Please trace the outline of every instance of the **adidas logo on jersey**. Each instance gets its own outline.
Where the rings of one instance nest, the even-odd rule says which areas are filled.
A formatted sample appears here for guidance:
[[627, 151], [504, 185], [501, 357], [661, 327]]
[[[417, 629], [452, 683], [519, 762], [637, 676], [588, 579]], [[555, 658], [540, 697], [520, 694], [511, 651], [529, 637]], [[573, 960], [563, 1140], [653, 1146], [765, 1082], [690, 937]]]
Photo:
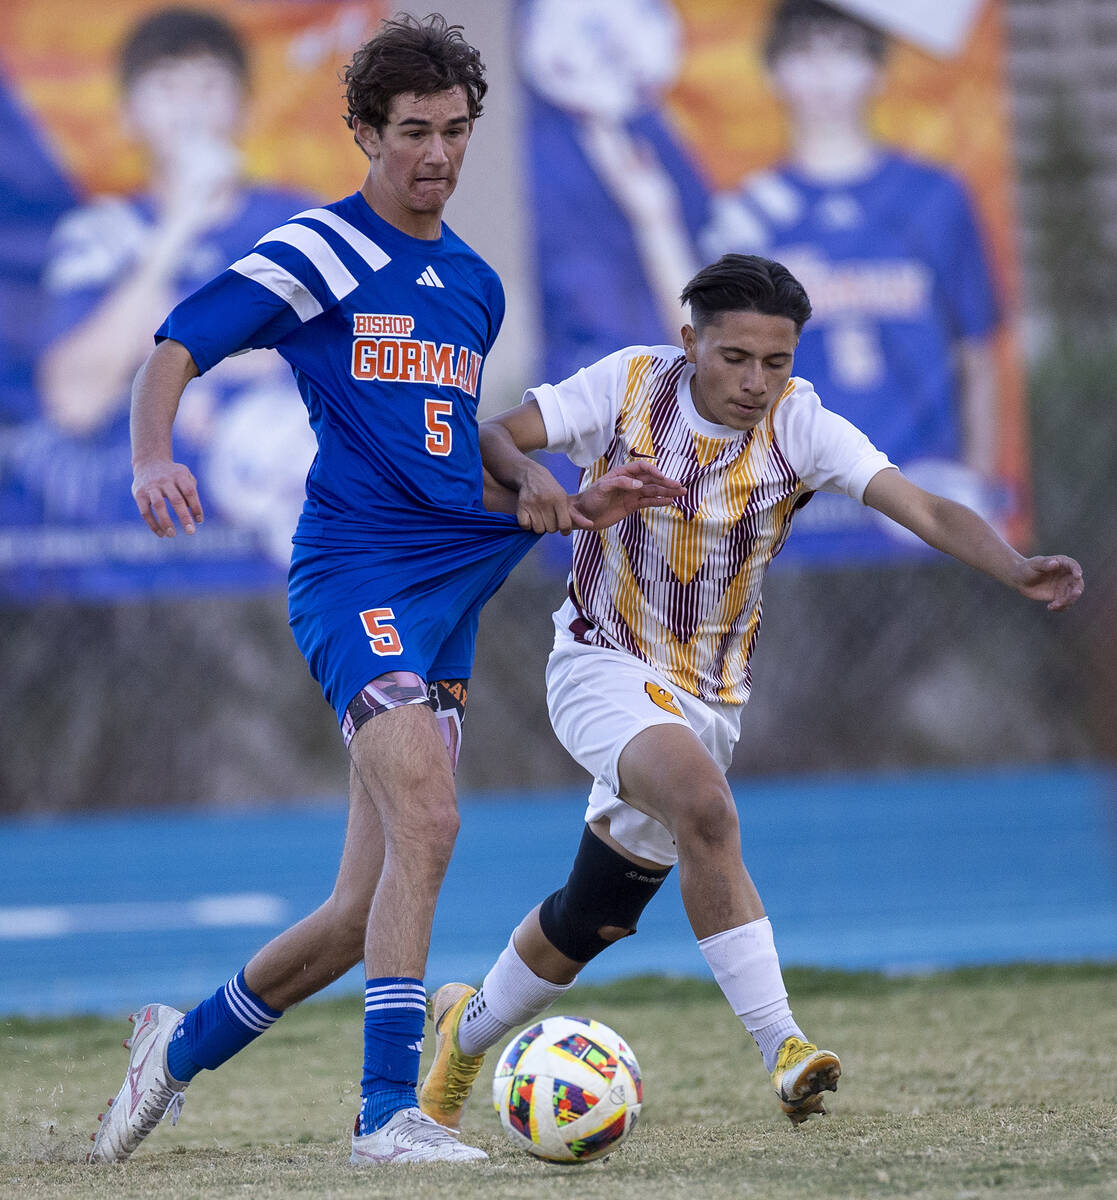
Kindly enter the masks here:
[[417, 279], [416, 283], [420, 285], [441, 288], [445, 286], [432, 267], [429, 265]]

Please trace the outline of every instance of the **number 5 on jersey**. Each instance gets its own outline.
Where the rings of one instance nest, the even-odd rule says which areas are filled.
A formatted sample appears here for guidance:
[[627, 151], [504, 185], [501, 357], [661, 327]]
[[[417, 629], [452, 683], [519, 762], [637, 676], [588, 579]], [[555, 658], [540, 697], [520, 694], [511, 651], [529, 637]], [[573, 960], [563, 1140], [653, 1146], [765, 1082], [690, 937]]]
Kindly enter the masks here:
[[452, 414], [453, 406], [451, 400], [425, 399], [426, 436], [425, 441], [426, 450], [432, 455], [445, 456], [451, 454], [452, 442], [452, 428], [446, 419]]
[[390, 623], [394, 618], [394, 611], [390, 606], [362, 611], [359, 615], [369, 639], [370, 648], [374, 654], [382, 656], [398, 655], [404, 649], [396, 628]]

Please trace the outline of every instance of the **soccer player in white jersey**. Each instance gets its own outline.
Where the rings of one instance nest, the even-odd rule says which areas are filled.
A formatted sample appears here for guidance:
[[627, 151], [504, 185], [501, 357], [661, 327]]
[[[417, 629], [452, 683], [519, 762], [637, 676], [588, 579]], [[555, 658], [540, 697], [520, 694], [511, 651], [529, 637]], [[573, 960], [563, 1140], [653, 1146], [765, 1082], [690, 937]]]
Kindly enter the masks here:
[[566, 884], [525, 915], [476, 994], [465, 984], [446, 984], [432, 998], [438, 1050], [419, 1097], [423, 1111], [454, 1129], [485, 1051], [541, 1012], [569, 987], [586, 961], [636, 930], [638, 917], [677, 861], [683, 902], [699, 947], [728, 1002], [757, 1043], [783, 1109], [796, 1125], [823, 1110], [822, 1093], [836, 1088], [841, 1068], [836, 1054], [813, 1045], [792, 1017], [769, 921], [742, 859], [737, 811], [725, 776], [750, 688], [749, 660], [761, 619], [761, 586], [767, 566], [787, 538], [794, 512], [818, 490], [842, 493], [897, 520], [928, 543], [1058, 612], [1071, 606], [1083, 590], [1081, 567], [1066, 556], [1022, 557], [972, 510], [914, 486], [851, 423], [824, 408], [808, 381], [791, 375], [796, 344], [811, 311], [807, 294], [786, 268], [765, 258], [728, 254], [696, 274], [681, 295], [692, 316], [682, 330], [682, 347], [627, 347], [562, 382], [530, 389], [522, 406], [482, 425], [482, 449], [488, 470], [518, 492], [521, 523], [537, 525], [568, 503], [548, 475], [526, 455], [542, 448], [567, 454], [582, 469], [584, 487], [621, 462], [653, 460], [688, 489], [671, 507], [639, 513], [604, 531], [575, 532], [569, 599], [555, 615], [556, 640], [547, 671], [548, 706], [557, 737], [594, 778], [582, 841]]
[[[157, 536], [175, 536], [174, 513], [187, 534], [195, 533], [203, 513], [194, 476], [172, 453], [172, 426], [187, 382], [236, 352], [272, 345], [293, 369], [318, 445], [294, 542], [289, 588], [291, 631], [336, 714], [351, 759], [349, 823], [335, 887], [322, 906], [260, 949], [227, 983], [186, 1013], [154, 1002], [136, 1012], [127, 1077], [94, 1139], [91, 1161], [125, 1161], [168, 1110], [177, 1115], [186, 1086], [201, 1069], [215, 1069], [271, 1026], [287, 1008], [324, 987], [364, 958], [366, 979], [361, 1104], [351, 1142], [353, 1164], [483, 1160], [487, 1156], [418, 1111], [416, 1091], [426, 1009], [423, 977], [435, 904], [459, 825], [453, 775], [480, 608], [536, 539], [511, 516], [516, 496], [483, 481], [476, 415], [482, 365], [500, 327], [505, 298], [498, 277], [442, 220], [486, 89], [480, 55], [440, 16], [391, 20], [355, 54], [347, 75], [350, 128], [370, 163], [362, 188], [334, 204], [297, 213], [174, 309], [156, 335], [158, 344], [137, 375], [132, 404], [133, 491], [141, 516]], [[551, 529], [619, 517], [645, 503], [656, 503], [657, 472], [645, 465], [623, 468], [593, 494], [584, 491]]]

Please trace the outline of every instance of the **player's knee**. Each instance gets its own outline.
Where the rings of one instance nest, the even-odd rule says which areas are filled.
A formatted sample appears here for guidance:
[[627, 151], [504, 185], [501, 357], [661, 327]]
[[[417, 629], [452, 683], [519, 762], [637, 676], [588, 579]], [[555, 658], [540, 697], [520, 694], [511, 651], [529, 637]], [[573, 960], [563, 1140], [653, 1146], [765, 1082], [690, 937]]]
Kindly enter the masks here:
[[610, 944], [623, 938], [635, 934], [636, 928], [624, 928], [613, 925], [603, 925], [597, 931], [597, 936], [602, 940]]
[[635, 864], [608, 846], [586, 828], [566, 885], [542, 902], [539, 912], [540, 928], [554, 947], [575, 962], [588, 962], [614, 942], [636, 932], [639, 917], [665, 879], [671, 868], [648, 869]]
[[363, 957], [368, 921], [368, 912], [367, 907], [363, 914], [354, 909], [345, 913], [338, 919], [332, 932], [331, 940], [336, 954], [347, 961], [351, 960], [353, 965]]
[[456, 804], [452, 802], [426, 806], [423, 821], [413, 829], [411, 843], [417, 853], [425, 855], [434, 863], [448, 863], [460, 829], [460, 818]]
[[403, 852], [436, 857], [449, 854], [452, 850], [460, 828], [460, 818], [455, 794], [449, 789], [434, 789], [427, 792], [418, 791], [400, 805], [390, 819], [385, 821], [385, 835], [389, 845]]
[[701, 787], [691, 794], [676, 821], [675, 835], [680, 847], [687, 846], [702, 850], [714, 850], [729, 845], [739, 845], [739, 823], [735, 804], [728, 785], [713, 785], [708, 787]]

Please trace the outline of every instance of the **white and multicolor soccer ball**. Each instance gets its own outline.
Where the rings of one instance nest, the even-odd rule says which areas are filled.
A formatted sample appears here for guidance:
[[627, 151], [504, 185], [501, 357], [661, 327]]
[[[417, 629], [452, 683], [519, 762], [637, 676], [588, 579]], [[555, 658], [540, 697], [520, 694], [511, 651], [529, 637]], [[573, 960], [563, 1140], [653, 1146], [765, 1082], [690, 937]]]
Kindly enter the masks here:
[[641, 1108], [643, 1092], [639, 1065], [631, 1049], [616, 1032], [596, 1020], [554, 1015], [522, 1031], [503, 1049], [494, 1077], [493, 1101], [503, 1126], [513, 1144], [547, 1161], [565, 1163], [586, 1162], [613, 1153], [633, 1128]]

